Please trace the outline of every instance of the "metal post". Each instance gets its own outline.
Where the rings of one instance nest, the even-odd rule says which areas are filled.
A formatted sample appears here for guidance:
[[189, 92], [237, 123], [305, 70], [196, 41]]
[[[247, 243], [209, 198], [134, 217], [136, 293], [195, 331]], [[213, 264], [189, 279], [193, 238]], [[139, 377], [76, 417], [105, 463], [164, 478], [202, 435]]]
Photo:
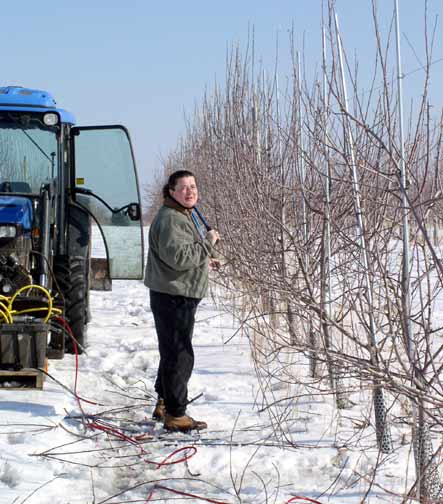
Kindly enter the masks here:
[[[338, 21], [338, 17], [335, 13], [335, 25], [337, 42], [339, 57], [339, 64], [341, 76], [343, 93], [343, 107], [346, 114], [345, 121], [345, 129], [348, 139], [349, 150], [351, 161], [352, 183], [352, 187], [356, 217], [357, 231], [359, 235], [359, 244], [361, 252], [364, 271], [365, 295], [368, 307], [370, 359], [372, 364], [377, 365], [378, 361], [376, 350], [376, 329], [375, 320], [373, 312], [373, 295], [369, 272], [369, 262], [365, 236], [364, 231], [364, 223], [361, 202], [361, 195], [354, 151], [353, 139], [348, 112], [348, 100], [346, 83], [343, 60], [343, 53]], [[375, 413], [376, 433], [378, 445], [379, 449], [384, 453], [388, 453], [392, 451], [392, 440], [389, 427], [386, 421], [386, 409], [382, 389], [378, 383], [374, 381], [373, 401]]]
[[[331, 263], [332, 258], [331, 241], [330, 208], [331, 198], [330, 194], [331, 186], [331, 179], [329, 167], [329, 160], [327, 152], [328, 136], [328, 105], [327, 90], [328, 90], [326, 68], [326, 33], [323, 25], [322, 32], [323, 72], [323, 127], [324, 135], [323, 142], [325, 151], [324, 162], [324, 174], [325, 214], [325, 241], [326, 249], [323, 260], [324, 260], [323, 271], [326, 271], [326, 287], [322, 303], [323, 307], [327, 306], [326, 311], [328, 320], [332, 320], [332, 299], [331, 286], [332, 282]], [[322, 327], [325, 340], [327, 366], [330, 384], [335, 396], [337, 408], [342, 409], [346, 408], [349, 404], [347, 396], [344, 392], [340, 377], [341, 373], [339, 364], [334, 363], [329, 353], [332, 329], [329, 322], [323, 320]]]
[[[308, 236], [308, 229], [306, 205], [304, 190], [305, 178], [305, 172], [303, 152], [304, 143], [303, 124], [303, 114], [301, 94], [302, 94], [301, 81], [301, 65], [299, 52], [296, 53], [297, 63], [297, 94], [298, 112], [297, 116], [298, 122], [298, 153], [299, 171], [302, 190], [302, 207], [303, 229], [303, 236], [305, 243], [305, 247], [306, 247]], [[308, 265], [308, 255], [305, 249], [304, 259], [305, 269]]]
[[[280, 164], [281, 201], [281, 232], [280, 237], [281, 247], [282, 275], [285, 282], [289, 279], [288, 271], [290, 264], [287, 244], [286, 227], [287, 220], [286, 211], [286, 204], [287, 202], [285, 186], [286, 188], [286, 179], [283, 162], [283, 155], [282, 142], [280, 130], [280, 118], [279, 95], [279, 85], [277, 67], [275, 73], [276, 97], [276, 122], [278, 130], [277, 142], [278, 152], [278, 156]], [[295, 326], [295, 319], [294, 314], [290, 300], [287, 300], [286, 305], [286, 312], [291, 344], [295, 343], [297, 338], [294, 326]]]
[[332, 255], [331, 248], [331, 237], [330, 214], [330, 201], [331, 179], [329, 171], [329, 162], [328, 155], [326, 154], [328, 134], [328, 109], [329, 107], [327, 95], [326, 55], [326, 33], [323, 25], [322, 32], [323, 69], [323, 99], [324, 121], [324, 137], [325, 159], [325, 169], [324, 173], [325, 181], [325, 193], [326, 207], [325, 211], [326, 223], [326, 252], [325, 259], [327, 267], [327, 294], [328, 316], [330, 319], [332, 315], [332, 310], [331, 301], [332, 297], [331, 292], [331, 259]]
[[[298, 139], [298, 160], [299, 176], [301, 188], [302, 219], [303, 243], [304, 248], [303, 257], [303, 266], [307, 275], [309, 266], [309, 256], [307, 251], [308, 241], [308, 229], [307, 214], [305, 194], [305, 178], [304, 151], [303, 153], [304, 145], [303, 120], [301, 73], [300, 53], [297, 51], [296, 55], [297, 67], [297, 103], [298, 109], [297, 113]], [[308, 321], [308, 341], [310, 349], [309, 356], [309, 367], [311, 376], [315, 377], [317, 373], [317, 366], [316, 349], [317, 345], [315, 329], [312, 321]]]

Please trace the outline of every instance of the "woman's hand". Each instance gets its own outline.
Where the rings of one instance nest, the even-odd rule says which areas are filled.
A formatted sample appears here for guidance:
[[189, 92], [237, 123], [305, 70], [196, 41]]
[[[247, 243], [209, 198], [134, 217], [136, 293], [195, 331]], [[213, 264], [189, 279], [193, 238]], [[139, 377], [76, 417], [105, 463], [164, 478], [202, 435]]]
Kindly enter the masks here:
[[211, 258], [208, 265], [209, 266], [209, 270], [213, 271], [214, 270], [219, 270], [222, 265], [221, 261], [217, 259], [213, 258]]
[[220, 235], [219, 234], [216, 230], [212, 229], [207, 233], [206, 237], [211, 243], [211, 245], [215, 245], [218, 240], [220, 239]]

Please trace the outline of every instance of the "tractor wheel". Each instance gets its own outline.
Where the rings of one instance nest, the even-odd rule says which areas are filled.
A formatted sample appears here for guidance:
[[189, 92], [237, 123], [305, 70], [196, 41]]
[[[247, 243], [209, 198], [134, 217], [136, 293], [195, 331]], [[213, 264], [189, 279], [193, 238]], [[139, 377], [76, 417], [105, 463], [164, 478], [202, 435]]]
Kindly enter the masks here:
[[[89, 259], [81, 256], [56, 256], [54, 263], [54, 271], [58, 286], [61, 290], [64, 297], [65, 316], [68, 323], [78, 344], [78, 353], [81, 354], [86, 344], [87, 328], [89, 305]], [[66, 337], [65, 353], [74, 353], [74, 345], [71, 337]]]

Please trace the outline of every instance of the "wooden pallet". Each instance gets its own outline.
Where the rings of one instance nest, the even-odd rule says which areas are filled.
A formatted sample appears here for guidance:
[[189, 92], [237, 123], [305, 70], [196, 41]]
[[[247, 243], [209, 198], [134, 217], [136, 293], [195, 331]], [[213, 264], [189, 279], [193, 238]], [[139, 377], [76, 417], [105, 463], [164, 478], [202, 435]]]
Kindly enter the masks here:
[[37, 389], [43, 389], [44, 380], [46, 375], [40, 371], [35, 369], [24, 368], [24, 369], [18, 371], [0, 370], [0, 391], [5, 390], [23, 390], [32, 388]]

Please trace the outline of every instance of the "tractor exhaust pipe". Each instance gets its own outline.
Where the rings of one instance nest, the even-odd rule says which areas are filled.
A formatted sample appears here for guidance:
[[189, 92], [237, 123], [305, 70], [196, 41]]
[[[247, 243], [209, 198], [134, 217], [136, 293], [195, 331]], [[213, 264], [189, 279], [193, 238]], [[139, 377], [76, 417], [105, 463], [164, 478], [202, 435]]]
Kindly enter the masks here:
[[51, 185], [47, 184], [42, 186], [41, 190], [42, 220], [40, 227], [41, 248], [40, 269], [40, 285], [47, 288], [49, 283], [48, 278], [48, 267], [50, 256], [50, 199]]

